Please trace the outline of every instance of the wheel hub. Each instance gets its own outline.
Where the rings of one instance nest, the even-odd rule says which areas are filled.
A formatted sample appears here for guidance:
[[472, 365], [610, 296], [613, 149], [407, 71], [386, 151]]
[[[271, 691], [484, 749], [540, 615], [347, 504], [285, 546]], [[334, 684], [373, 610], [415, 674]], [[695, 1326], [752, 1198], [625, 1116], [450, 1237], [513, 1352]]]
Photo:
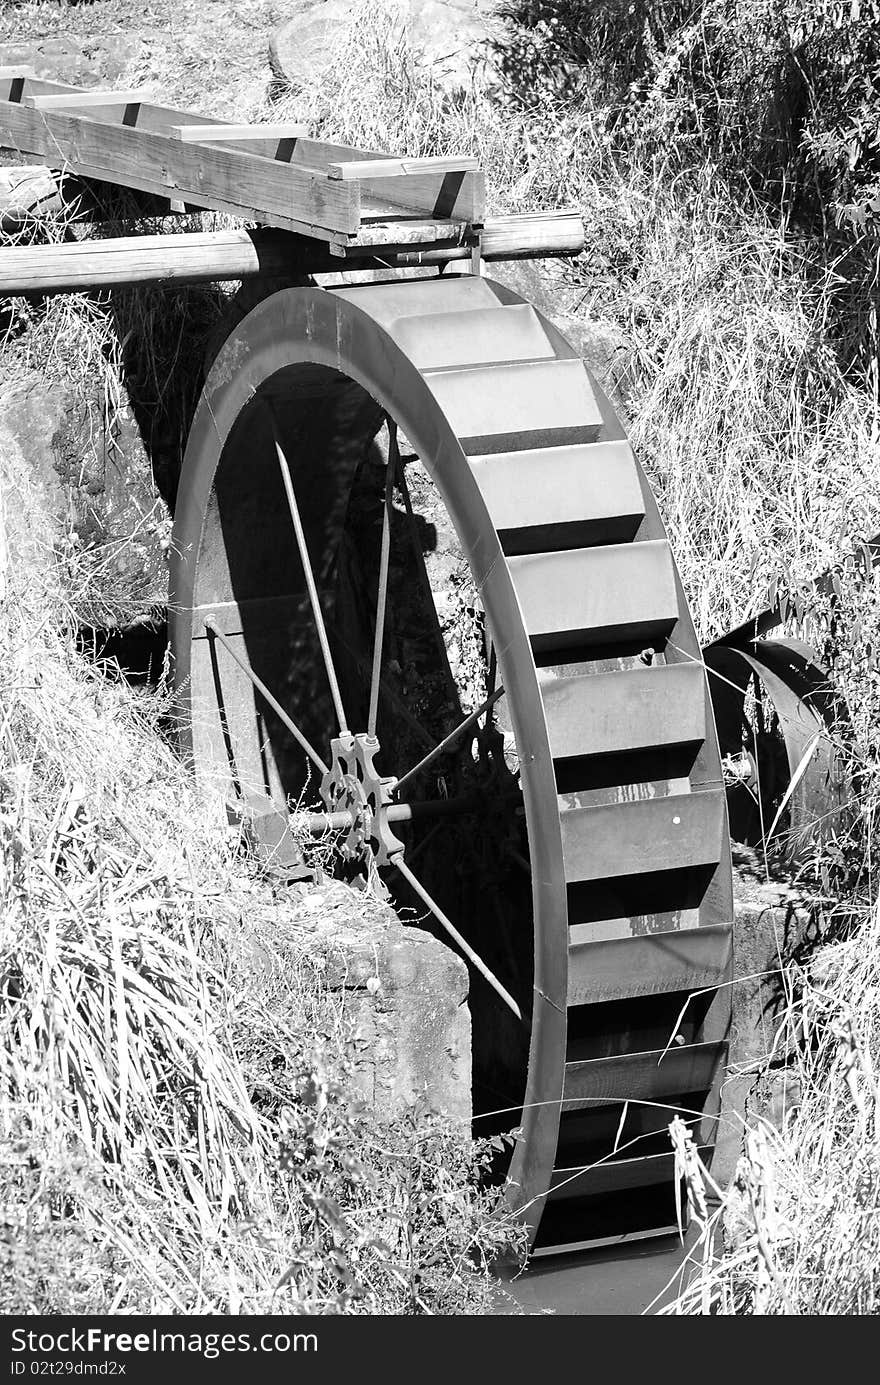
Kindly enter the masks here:
[[379, 739], [366, 733], [339, 735], [330, 741], [331, 767], [321, 782], [321, 796], [330, 814], [344, 813], [349, 815], [350, 823], [340, 844], [341, 854], [346, 861], [359, 860], [369, 853], [377, 866], [384, 866], [392, 856], [403, 851], [404, 845], [391, 829], [388, 813], [396, 780], [396, 776], [381, 776], [374, 765], [374, 758], [380, 750]]

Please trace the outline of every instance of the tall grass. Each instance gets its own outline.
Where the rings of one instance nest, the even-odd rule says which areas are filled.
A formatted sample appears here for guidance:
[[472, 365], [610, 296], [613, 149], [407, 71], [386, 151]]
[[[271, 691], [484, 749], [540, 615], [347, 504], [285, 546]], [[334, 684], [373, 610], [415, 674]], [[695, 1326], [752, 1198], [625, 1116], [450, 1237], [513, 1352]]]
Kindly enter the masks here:
[[690, 1135], [679, 1122], [674, 1132], [679, 1163], [701, 1233], [690, 1257], [693, 1268], [687, 1289], [668, 1311], [679, 1314], [876, 1314], [880, 1308], [880, 1228], [877, 1215], [880, 1161], [880, 913], [876, 908], [859, 933], [816, 954], [806, 975], [789, 977], [790, 1000], [776, 1039], [777, 1077], [784, 1076], [780, 1129], [764, 1120], [753, 1121], [745, 1132], [745, 1149], [730, 1188], [717, 1191], [700, 1163]]

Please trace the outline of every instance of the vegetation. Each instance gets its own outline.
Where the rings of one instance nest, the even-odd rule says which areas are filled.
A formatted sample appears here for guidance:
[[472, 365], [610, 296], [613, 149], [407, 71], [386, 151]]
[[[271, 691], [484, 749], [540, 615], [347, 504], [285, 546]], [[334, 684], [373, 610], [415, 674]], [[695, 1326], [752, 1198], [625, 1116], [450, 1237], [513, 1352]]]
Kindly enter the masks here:
[[[330, 69], [296, 94], [266, 88], [265, 41], [282, 7], [153, 1], [150, 21], [170, 34], [152, 68], [128, 73], [169, 99], [227, 113], [306, 120], [321, 135], [408, 153], [476, 152], [486, 168], [495, 211], [578, 205], [587, 226], [587, 252], [577, 263], [536, 268], [529, 287], [564, 317], [619, 343], [608, 376], [659, 496], [702, 638], [714, 637], [782, 594], [825, 655], [851, 709], [859, 805], [851, 825], [806, 865], [824, 945], [786, 980], [790, 1005], [775, 1048], [797, 1078], [781, 1132], [754, 1121], [737, 1181], [713, 1214], [710, 1183], [682, 1129], [673, 1129], [695, 1216], [705, 1224], [698, 1274], [676, 1312], [877, 1312], [880, 1266], [874, 1205], [880, 1176], [877, 861], [880, 593], [863, 544], [880, 530], [880, 345], [876, 299], [880, 258], [880, 14], [874, 0], [513, 0], [497, 68], [454, 97], [434, 86], [394, 27], [391, 4], [355, 2]], [[272, 912], [271, 888], [246, 870], [230, 844], [199, 833], [189, 785], [151, 729], [159, 708], [98, 680], [72, 653], [65, 613], [78, 588], [40, 559], [41, 578], [3, 606], [2, 774], [4, 1183], [7, 1310], [174, 1309], [475, 1312], [489, 1304], [481, 1265], [505, 1235], [473, 1183], [475, 1153], [453, 1131], [418, 1121], [381, 1131], [347, 1096], [348, 1045], [320, 980], [306, 963], [265, 990], [245, 964], [249, 931]], [[108, 305], [70, 300], [16, 310], [4, 348], [4, 371], [55, 342], [57, 357], [104, 371], [110, 408], [127, 366], [112, 343], [127, 339]], [[168, 379], [168, 363], [228, 306], [200, 291], [179, 299], [171, 332], [160, 295], [137, 295], [138, 338], [156, 343], [149, 388]], [[35, 0], [7, 7], [0, 19], [4, 38], [73, 27], [66, 4]], [[143, 9], [124, 0], [95, 0], [89, 26], [124, 24]], [[807, 579], [833, 566], [832, 592], [805, 613]], [[84, 322], [95, 330], [86, 362]]]

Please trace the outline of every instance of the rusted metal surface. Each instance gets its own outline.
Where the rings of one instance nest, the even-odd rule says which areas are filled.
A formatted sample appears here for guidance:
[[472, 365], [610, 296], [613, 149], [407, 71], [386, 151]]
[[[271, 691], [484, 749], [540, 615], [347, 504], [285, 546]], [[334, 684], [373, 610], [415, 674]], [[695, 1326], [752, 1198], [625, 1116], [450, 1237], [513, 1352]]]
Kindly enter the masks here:
[[732, 962], [732, 925], [719, 924], [700, 928], [613, 939], [595, 943], [572, 941], [569, 953], [569, 1004], [573, 1006], [606, 1002], [633, 996], [700, 989], [722, 984], [730, 973]]
[[725, 1045], [704, 1042], [651, 1051], [566, 1063], [564, 1094], [565, 1110], [614, 1104], [623, 1101], [665, 1101], [669, 1105], [674, 1105], [674, 1098], [707, 1089], [725, 1054]]

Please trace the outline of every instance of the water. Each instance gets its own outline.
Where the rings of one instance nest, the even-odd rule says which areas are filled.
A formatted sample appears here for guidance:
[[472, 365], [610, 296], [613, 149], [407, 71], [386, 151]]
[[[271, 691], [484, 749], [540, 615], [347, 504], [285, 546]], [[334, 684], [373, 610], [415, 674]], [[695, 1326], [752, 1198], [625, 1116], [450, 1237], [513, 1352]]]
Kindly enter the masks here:
[[576, 1254], [535, 1259], [525, 1274], [500, 1289], [498, 1313], [508, 1314], [522, 1310], [529, 1314], [550, 1312], [562, 1315], [639, 1315], [653, 1312], [676, 1296], [686, 1269], [685, 1260], [693, 1238], [689, 1235], [683, 1247], [677, 1235]]

